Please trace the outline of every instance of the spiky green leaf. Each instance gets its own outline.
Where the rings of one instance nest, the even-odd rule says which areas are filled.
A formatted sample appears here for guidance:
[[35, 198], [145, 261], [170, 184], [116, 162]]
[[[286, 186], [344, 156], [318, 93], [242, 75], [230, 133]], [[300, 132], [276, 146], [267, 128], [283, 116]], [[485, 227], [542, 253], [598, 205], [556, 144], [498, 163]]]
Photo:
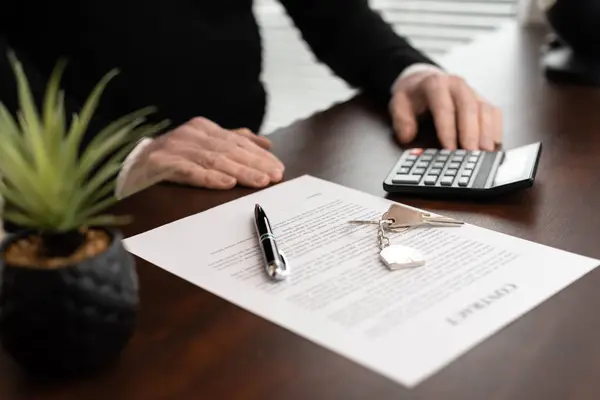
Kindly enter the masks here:
[[34, 218], [33, 217], [22, 212], [17, 211], [13, 209], [4, 210], [4, 218], [7, 220], [24, 227], [32, 228], [36, 228], [40, 226], [39, 221]]
[[85, 179], [91, 170], [100, 162], [110, 156], [111, 152], [116, 150], [126, 142], [128, 136], [136, 125], [143, 123], [143, 120], [136, 120], [129, 125], [116, 132], [104, 141], [95, 146], [89, 145], [81, 157], [79, 167], [79, 179]]
[[85, 103], [83, 108], [76, 119], [73, 120], [72, 128], [66, 140], [67, 142], [66, 146], [69, 152], [68, 156], [73, 158], [77, 154], [84, 135], [100, 100], [101, 96], [109, 82], [118, 74], [118, 70], [114, 69], [107, 73], [94, 88]]
[[47, 155], [44, 150], [44, 140], [42, 136], [42, 127], [39, 119], [39, 115], [30, 86], [22, 65], [18, 60], [13, 52], [9, 52], [9, 59], [17, 81], [17, 87], [20, 110], [18, 119], [21, 124], [21, 129], [23, 133], [30, 151], [35, 155], [36, 167], [43, 170], [48, 164], [48, 160]]
[[108, 138], [112, 136], [117, 132], [129, 125], [134, 121], [144, 119], [156, 111], [155, 107], [146, 107], [128, 114], [116, 120], [109, 124], [104, 128], [94, 137], [90, 143], [90, 147], [97, 147], [101, 143], [102, 143]]

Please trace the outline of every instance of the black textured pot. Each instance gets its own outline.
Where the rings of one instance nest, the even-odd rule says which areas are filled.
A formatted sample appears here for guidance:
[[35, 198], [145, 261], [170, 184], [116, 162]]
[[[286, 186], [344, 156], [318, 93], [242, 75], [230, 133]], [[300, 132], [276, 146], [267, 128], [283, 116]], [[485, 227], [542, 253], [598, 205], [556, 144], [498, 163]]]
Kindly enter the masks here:
[[600, 1], [592, 0], [556, 0], [545, 12], [546, 18], [555, 34], [546, 48], [543, 62], [548, 79], [558, 83], [578, 84], [596, 86], [600, 85]]
[[[79, 264], [57, 269], [26, 268], [7, 265], [0, 256], [0, 341], [4, 349], [28, 374], [40, 378], [64, 378], [93, 372], [116, 360], [128, 342], [134, 329], [138, 305], [138, 281], [133, 257], [127, 252], [122, 244], [122, 234], [118, 231], [106, 230], [112, 240], [108, 250]], [[6, 238], [0, 249], [0, 255], [14, 241], [27, 235], [23, 232]]]

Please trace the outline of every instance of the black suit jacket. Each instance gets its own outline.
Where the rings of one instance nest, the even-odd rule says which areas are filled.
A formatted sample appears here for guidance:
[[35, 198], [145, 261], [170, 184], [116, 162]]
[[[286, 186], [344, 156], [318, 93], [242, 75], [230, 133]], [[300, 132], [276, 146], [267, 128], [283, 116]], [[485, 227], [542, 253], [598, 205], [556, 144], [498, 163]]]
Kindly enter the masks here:
[[[252, 0], [66, 0], [55, 2], [35, 2], [31, 0], [5, 1], [0, 18], [0, 98], [13, 112], [16, 107], [16, 94], [13, 75], [7, 62], [6, 51], [11, 47], [23, 62], [37, 97], [41, 99], [48, 76], [59, 57], [65, 57], [70, 61], [63, 82], [70, 111], [76, 111], [100, 77], [114, 67], [122, 72], [109, 86], [102, 100], [98, 116], [85, 141], [84, 146], [104, 122], [144, 106], [155, 105], [160, 111], [156, 119], [169, 118], [175, 126], [195, 116], [204, 116], [228, 128], [246, 127], [258, 131], [265, 111], [266, 97], [260, 78], [262, 64], [260, 35], [252, 10]], [[385, 101], [394, 80], [403, 69], [416, 62], [433, 63], [396, 33], [369, 6], [367, 0], [280, 0], [317, 57], [351, 85]]]

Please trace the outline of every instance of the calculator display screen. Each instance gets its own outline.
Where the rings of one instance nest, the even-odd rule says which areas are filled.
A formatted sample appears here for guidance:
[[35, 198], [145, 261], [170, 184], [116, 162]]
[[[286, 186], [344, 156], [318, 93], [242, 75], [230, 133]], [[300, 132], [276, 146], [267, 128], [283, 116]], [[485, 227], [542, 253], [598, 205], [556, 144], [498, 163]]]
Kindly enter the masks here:
[[492, 187], [505, 185], [529, 179], [532, 176], [535, 165], [536, 157], [538, 146], [534, 144], [505, 151], [505, 156], [498, 168]]

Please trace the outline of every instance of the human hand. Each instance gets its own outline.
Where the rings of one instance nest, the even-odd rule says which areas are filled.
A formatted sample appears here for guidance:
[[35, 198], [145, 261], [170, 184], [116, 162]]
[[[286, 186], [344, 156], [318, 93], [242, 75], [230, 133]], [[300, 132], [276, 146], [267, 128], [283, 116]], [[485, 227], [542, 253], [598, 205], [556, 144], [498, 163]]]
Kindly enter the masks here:
[[138, 190], [132, 188], [146, 187], [155, 182], [165, 180], [177, 183], [213, 189], [231, 189], [237, 184], [249, 187], [260, 188], [282, 180], [284, 169], [283, 163], [269, 151], [272, 143], [267, 138], [255, 135], [247, 129], [227, 130], [205, 118], [194, 118], [188, 122], [155, 139], [143, 149], [127, 174], [124, 192], [132, 193]]
[[433, 116], [438, 137], [443, 147], [452, 150], [459, 147], [469, 150], [482, 150], [493, 151], [502, 139], [502, 118], [501, 111], [477, 94], [462, 78], [447, 74], [442, 71], [433, 71], [429, 70], [417, 72], [399, 80], [393, 90], [393, 94], [390, 104], [390, 109], [396, 134], [400, 142], [404, 144], [408, 143], [415, 139], [418, 129], [417, 116], [429, 110]]

